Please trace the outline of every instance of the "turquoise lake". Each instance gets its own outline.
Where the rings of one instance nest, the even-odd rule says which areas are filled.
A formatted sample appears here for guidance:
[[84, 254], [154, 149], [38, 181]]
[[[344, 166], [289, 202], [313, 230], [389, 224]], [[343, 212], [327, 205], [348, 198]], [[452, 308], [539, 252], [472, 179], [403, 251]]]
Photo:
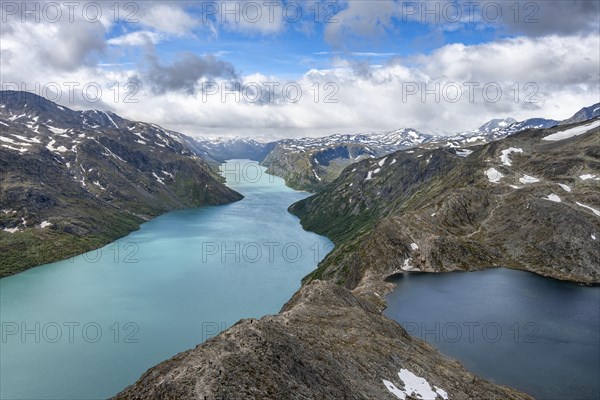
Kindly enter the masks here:
[[327, 238], [302, 230], [298, 219], [287, 212], [288, 206], [309, 195], [286, 187], [282, 179], [269, 175], [253, 161], [232, 160], [221, 166], [228, 185], [245, 196], [244, 200], [228, 205], [171, 212], [142, 225], [139, 230], [97, 251], [40, 267], [0, 280], [0, 320], [2, 327], [0, 350], [0, 398], [5, 399], [96, 399], [110, 397], [134, 382], [150, 367], [180, 352], [193, 347], [243, 318], [256, 318], [277, 312], [299, 287], [301, 278], [312, 271], [333, 246]]
[[472, 372], [497, 383], [518, 389], [541, 400], [598, 400], [600, 395], [600, 287], [586, 287], [543, 277], [527, 272], [500, 268], [474, 272], [460, 272], [439, 274], [409, 273], [391, 279], [398, 286], [387, 296], [388, 306], [384, 314], [400, 323], [410, 334], [425, 340], [447, 355], [460, 361]]

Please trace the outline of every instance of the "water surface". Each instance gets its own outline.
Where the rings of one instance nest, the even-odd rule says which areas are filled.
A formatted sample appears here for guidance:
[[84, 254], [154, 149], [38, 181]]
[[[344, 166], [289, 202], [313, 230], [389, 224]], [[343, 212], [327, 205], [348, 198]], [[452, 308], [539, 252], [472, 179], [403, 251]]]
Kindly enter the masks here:
[[438, 348], [441, 352], [459, 360], [472, 372], [495, 382], [521, 390], [539, 399], [579, 400], [600, 398], [600, 287], [584, 287], [543, 277], [527, 272], [498, 268], [478, 272], [434, 274], [405, 274], [391, 279], [398, 285], [387, 298], [389, 308], [383, 313], [402, 324], [408, 332], [427, 341]]
[[229, 186], [243, 194], [244, 200], [228, 205], [171, 212], [142, 225], [140, 230], [99, 250], [72, 259], [43, 266], [0, 280], [0, 320], [3, 326], [0, 347], [0, 398], [5, 399], [95, 399], [109, 397], [131, 384], [148, 368], [203, 341], [242, 318], [257, 317], [277, 312], [299, 287], [301, 278], [314, 269], [332, 246], [328, 239], [302, 230], [297, 218], [287, 212], [287, 206], [309, 195], [287, 188], [282, 179], [268, 175], [256, 163], [238, 160], [225, 163], [223, 172]]

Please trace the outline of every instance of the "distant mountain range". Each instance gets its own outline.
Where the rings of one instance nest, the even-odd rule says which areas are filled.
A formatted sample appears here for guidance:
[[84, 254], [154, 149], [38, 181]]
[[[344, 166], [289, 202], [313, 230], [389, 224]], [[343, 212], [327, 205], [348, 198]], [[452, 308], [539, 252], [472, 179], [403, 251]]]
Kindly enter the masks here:
[[[449, 147], [459, 149], [459, 154], [468, 155], [470, 147], [501, 139], [526, 129], [543, 129], [555, 126], [562, 122], [550, 119], [534, 118], [519, 122], [511, 118], [491, 120], [475, 130], [445, 136], [436, 136], [423, 133], [411, 128], [405, 128], [383, 133], [339, 134], [315, 138], [311, 137], [280, 140], [264, 144], [250, 139], [219, 139], [215, 142], [208, 140], [200, 140], [202, 150], [212, 158], [220, 161], [230, 158], [248, 158], [260, 161], [266, 167], [268, 172], [283, 177], [288, 185], [296, 189], [318, 192], [338, 177], [341, 171], [348, 165], [367, 158], [376, 158], [399, 150], [417, 147], [430, 148]], [[572, 119], [582, 115], [591, 118], [600, 115], [600, 103], [580, 110]]]

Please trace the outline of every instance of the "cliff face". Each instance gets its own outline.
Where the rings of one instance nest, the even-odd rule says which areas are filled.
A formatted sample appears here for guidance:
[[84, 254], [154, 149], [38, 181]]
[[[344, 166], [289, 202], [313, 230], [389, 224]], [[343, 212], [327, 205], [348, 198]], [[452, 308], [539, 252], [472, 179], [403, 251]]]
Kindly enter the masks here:
[[480, 379], [470, 373], [457, 362], [444, 357], [425, 342], [411, 337], [396, 323], [382, 316], [375, 306], [346, 289], [328, 282], [316, 281], [300, 289], [278, 315], [265, 317], [260, 320], [243, 320], [220, 335], [151, 369], [142, 376], [138, 382], [117, 395], [115, 399], [339, 399], [394, 399], [413, 392], [409, 387], [411, 374], [426, 380], [426, 384], [419, 390], [424, 399], [529, 399], [530, 397]]

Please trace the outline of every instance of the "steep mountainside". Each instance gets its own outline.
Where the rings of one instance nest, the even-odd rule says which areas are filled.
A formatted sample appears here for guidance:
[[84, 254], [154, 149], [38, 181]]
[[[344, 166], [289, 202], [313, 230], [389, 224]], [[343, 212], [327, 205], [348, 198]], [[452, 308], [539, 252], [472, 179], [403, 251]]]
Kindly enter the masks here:
[[346, 166], [363, 159], [377, 157], [401, 149], [409, 148], [429, 142], [434, 137], [417, 132], [413, 129], [400, 129], [393, 132], [350, 135], [335, 135], [317, 138], [307, 138], [291, 139], [279, 141], [272, 151], [262, 160], [262, 165], [267, 166], [267, 172], [284, 178], [290, 187], [302, 190], [319, 191], [336, 178]]
[[61, 259], [99, 247], [136, 229], [142, 221], [173, 209], [205, 205], [223, 204], [238, 200], [242, 196], [221, 184], [221, 179], [185, 145], [189, 138], [154, 125], [125, 120], [114, 114], [97, 111], [72, 111], [31, 93], [0, 91], [0, 248], [3, 254], [0, 263], [0, 277], [13, 274], [29, 267]]
[[527, 130], [504, 139], [474, 148], [470, 155], [461, 158], [453, 148], [429, 150], [400, 151], [381, 159], [363, 161], [346, 169], [334, 183], [319, 194], [295, 204], [289, 209], [300, 217], [305, 228], [328, 236], [337, 244], [336, 248], [307, 279], [330, 279], [351, 289], [370, 280], [365, 277], [372, 276], [374, 282], [389, 274], [406, 270], [417, 270], [435, 272], [479, 269], [492, 266], [503, 266], [524, 269], [555, 278], [587, 283], [600, 283], [600, 119], [577, 124], [540, 130]]

